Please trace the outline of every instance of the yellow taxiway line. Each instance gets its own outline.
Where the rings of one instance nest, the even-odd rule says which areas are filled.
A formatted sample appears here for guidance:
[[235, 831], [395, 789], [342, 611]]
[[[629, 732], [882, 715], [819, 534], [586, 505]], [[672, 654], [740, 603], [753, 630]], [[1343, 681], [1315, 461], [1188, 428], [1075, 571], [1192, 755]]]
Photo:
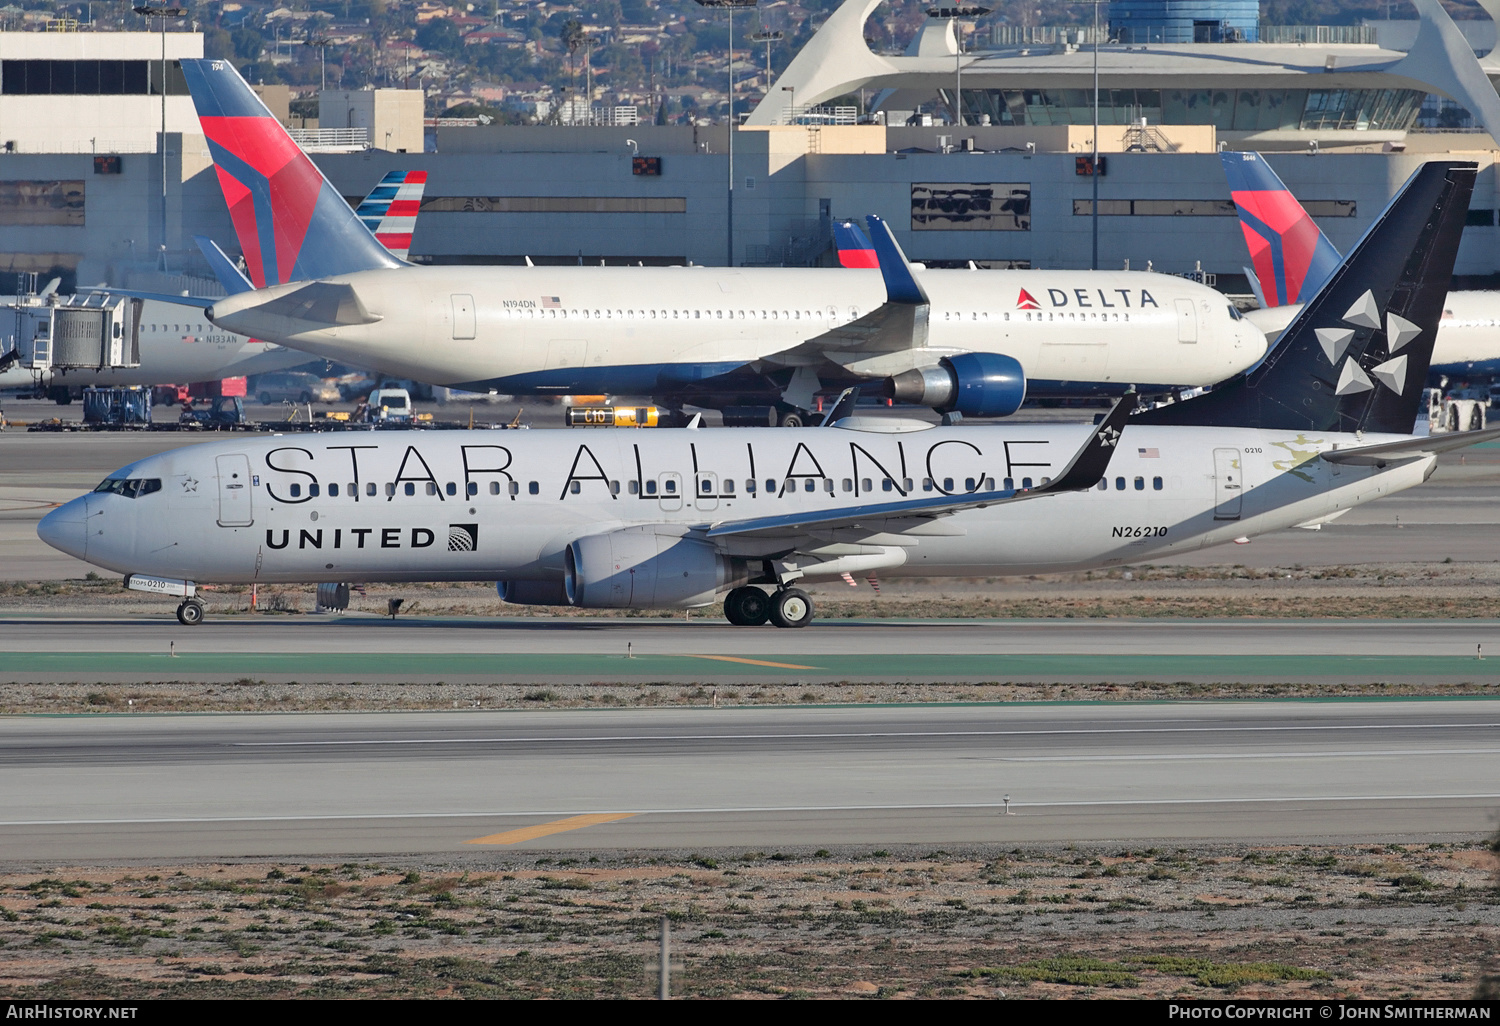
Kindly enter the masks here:
[[819, 669], [818, 667], [759, 660], [747, 658], [715, 655], [691, 655], [690, 658], [697, 658], [769, 667], [808, 670]]
[[575, 816], [468, 840], [465, 844], [502, 845], [516, 844], [541, 837], [632, 817], [634, 813], [602, 813]]

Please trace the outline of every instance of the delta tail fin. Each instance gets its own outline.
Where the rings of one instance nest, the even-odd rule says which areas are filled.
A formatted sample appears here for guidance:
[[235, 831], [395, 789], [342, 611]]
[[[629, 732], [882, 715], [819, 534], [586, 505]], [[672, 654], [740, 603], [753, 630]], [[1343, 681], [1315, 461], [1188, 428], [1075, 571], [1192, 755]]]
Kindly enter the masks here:
[[1260, 154], [1253, 152], [1225, 152], [1220, 154], [1255, 272], [1252, 281], [1258, 283], [1257, 294], [1266, 308], [1308, 301], [1339, 266], [1341, 256]]
[[879, 267], [879, 262], [874, 248], [870, 240], [854, 222], [842, 221], [834, 224], [834, 235], [840, 266], [853, 269], [875, 269]]
[[214, 161], [219, 180], [244, 255], [249, 280], [257, 288], [374, 269], [399, 267], [403, 264], [380, 243], [227, 61], [214, 59], [182, 59], [180, 63]]
[[1413, 429], [1477, 171], [1475, 163], [1433, 160], [1412, 175], [1320, 291], [1306, 303], [1270, 353], [1256, 367], [1201, 396], [1138, 414], [1138, 423], [1261, 428], [1304, 431], [1358, 431], [1409, 434]]

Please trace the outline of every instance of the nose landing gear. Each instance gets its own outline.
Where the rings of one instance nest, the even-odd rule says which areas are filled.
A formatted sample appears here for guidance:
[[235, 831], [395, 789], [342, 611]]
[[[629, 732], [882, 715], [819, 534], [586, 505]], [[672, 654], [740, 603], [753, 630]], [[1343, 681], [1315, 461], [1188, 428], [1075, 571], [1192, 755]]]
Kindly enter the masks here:
[[180, 604], [177, 608], [176, 613], [177, 618], [182, 625], [193, 626], [202, 622], [205, 612], [205, 605], [197, 599], [189, 599]]
[[736, 626], [758, 626], [769, 621], [782, 629], [804, 627], [812, 621], [814, 610], [810, 597], [800, 589], [783, 588], [770, 595], [758, 587], [744, 586], [733, 590], [725, 597], [724, 610], [727, 621]]

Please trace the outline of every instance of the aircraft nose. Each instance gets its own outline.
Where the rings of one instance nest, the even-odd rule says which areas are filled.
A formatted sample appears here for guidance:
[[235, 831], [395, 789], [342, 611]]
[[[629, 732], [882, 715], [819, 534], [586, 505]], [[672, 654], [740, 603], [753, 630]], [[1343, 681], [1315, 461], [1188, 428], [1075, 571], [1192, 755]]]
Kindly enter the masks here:
[[49, 546], [80, 559], [85, 558], [87, 531], [87, 517], [86, 498], [80, 497], [66, 503], [44, 516], [37, 526], [38, 536]]

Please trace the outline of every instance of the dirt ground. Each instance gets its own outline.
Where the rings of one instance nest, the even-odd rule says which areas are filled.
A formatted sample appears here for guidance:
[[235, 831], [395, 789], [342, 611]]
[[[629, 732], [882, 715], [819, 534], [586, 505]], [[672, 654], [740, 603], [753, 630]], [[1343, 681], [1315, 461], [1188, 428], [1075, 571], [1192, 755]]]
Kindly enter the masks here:
[[441, 859], [291, 865], [267, 862], [38, 868], [0, 872], [0, 998], [317, 997], [648, 997], [654, 993], [661, 918], [671, 921], [673, 994], [690, 997], [1150, 997], [1469, 998], [1494, 991], [1500, 940], [1500, 894], [1494, 842], [1448, 844], [1256, 847], [979, 849], [949, 852], [906, 850], [552, 855], [494, 850]]

